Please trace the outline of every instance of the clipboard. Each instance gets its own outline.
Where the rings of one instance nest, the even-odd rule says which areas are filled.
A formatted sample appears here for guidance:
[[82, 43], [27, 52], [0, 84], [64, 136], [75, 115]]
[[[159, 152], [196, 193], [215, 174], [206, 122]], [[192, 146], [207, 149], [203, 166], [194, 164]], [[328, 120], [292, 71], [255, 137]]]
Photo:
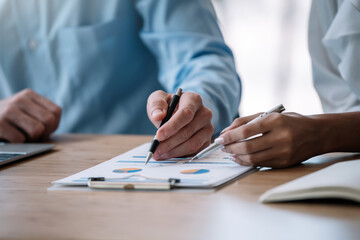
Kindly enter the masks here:
[[184, 188], [191, 189], [211, 189], [222, 186], [253, 173], [261, 169], [257, 167], [258, 168], [253, 168], [235, 177], [232, 177], [220, 183], [215, 186], [181, 186], [181, 179], [173, 178], [166, 179], [150, 178], [145, 176], [137, 175], [135, 177], [140, 177], [144, 179], [144, 181], [134, 181], [133, 176], [128, 178], [116, 178], [94, 177], [89, 177], [87, 183], [87, 187], [91, 189], [111, 189], [134, 190], [168, 190]]
[[130, 178], [125, 179], [123, 178], [114, 178], [94, 177], [90, 177], [87, 183], [87, 187], [95, 189], [115, 189], [138, 190], [169, 190], [174, 188], [176, 183], [180, 183], [180, 179], [171, 178], [166, 180], [167, 179], [151, 179], [143, 177], [151, 181], [134, 181]]
[[152, 160], [145, 166], [145, 160], [150, 143], [146, 143], [97, 165], [67, 177], [52, 182], [55, 188], [67, 188], [72, 187], [80, 190], [82, 186], [91, 189], [113, 189], [142, 190], [170, 190], [176, 188], [207, 189], [213, 189], [240, 177], [245, 176], [257, 170], [256, 168], [245, 166], [241, 166], [231, 160], [231, 155], [218, 150], [200, 160], [189, 162], [190, 158], [186, 158], [168, 159], [164, 161], [158, 161]]

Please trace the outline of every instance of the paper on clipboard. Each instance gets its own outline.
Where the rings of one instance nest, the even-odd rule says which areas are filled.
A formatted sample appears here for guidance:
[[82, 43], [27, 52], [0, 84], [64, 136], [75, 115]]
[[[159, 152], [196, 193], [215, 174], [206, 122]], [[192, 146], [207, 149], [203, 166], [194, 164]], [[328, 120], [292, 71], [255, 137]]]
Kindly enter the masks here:
[[216, 187], [254, 169], [251, 167], [241, 166], [230, 160], [230, 155], [219, 150], [200, 160], [189, 162], [189, 158], [183, 158], [169, 159], [165, 161], [156, 161], [152, 159], [147, 165], [144, 165], [147, 153], [150, 143], [146, 143], [135, 148], [127, 152], [95, 166], [65, 178], [52, 182], [54, 185], [73, 186], [88, 186], [89, 178], [95, 177], [105, 178], [104, 182], [109, 181], [130, 182], [136, 185], [136, 182], [141, 183], [149, 183], [146, 185], [151, 185], [151, 182], [167, 181], [169, 179], [177, 179], [180, 180], [173, 184], [173, 187], [199, 188], [211, 188]]

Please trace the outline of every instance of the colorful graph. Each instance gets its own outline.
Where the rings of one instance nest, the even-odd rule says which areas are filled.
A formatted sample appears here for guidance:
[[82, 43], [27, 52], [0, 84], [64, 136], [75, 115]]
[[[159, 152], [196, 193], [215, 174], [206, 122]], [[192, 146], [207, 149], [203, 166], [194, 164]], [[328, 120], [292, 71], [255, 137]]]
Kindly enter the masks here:
[[186, 170], [180, 172], [183, 174], [202, 174], [210, 172], [210, 170], [206, 169], [192, 169], [190, 170]]
[[142, 169], [140, 168], [122, 168], [120, 169], [116, 169], [112, 171], [115, 173], [133, 173], [142, 171]]

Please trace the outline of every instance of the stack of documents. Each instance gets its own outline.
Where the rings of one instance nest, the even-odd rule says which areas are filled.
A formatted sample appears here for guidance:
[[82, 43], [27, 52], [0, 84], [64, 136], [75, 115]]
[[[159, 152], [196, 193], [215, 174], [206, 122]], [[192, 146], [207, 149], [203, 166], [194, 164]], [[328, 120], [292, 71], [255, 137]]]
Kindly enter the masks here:
[[73, 175], [53, 182], [57, 186], [87, 186], [97, 188], [157, 189], [161, 189], [165, 184], [167, 188], [181, 187], [192, 188], [213, 188], [225, 183], [239, 176], [254, 170], [254, 168], [250, 167], [241, 166], [230, 160], [230, 155], [219, 150], [199, 160], [189, 162], [190, 158], [183, 158], [169, 159], [165, 161], [158, 161], [152, 160], [145, 166], [145, 162], [150, 143], [147, 143], [140, 146], [100, 164]]

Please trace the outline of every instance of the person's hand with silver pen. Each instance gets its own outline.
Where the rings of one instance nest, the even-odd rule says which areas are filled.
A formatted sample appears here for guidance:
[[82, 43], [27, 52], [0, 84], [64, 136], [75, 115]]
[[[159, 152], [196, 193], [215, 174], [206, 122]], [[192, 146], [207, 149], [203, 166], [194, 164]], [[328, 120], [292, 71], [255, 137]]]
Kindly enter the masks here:
[[[193, 157], [191, 159], [189, 162], [191, 162], [194, 160], [202, 158], [221, 148], [222, 146], [221, 144], [222, 138], [217, 138], [219, 139], [215, 139], [215, 142], [211, 144], [207, 147], [198, 153]], [[281, 104], [273, 108], [266, 112], [259, 114], [254, 118], [247, 122], [246, 123], [246, 124], [250, 124], [258, 120], [267, 115], [275, 112], [280, 113], [284, 111], [285, 109], [283, 105]], [[251, 136], [251, 137], [244, 139], [236, 140], [239, 141], [246, 141], [263, 135], [260, 132], [259, 134]], [[231, 128], [231, 126], [222, 131], [221, 133], [222, 133], [229, 128]]]
[[[280, 168], [288, 167], [299, 163], [317, 154], [313, 150], [317, 144], [313, 125], [312, 116], [305, 116], [295, 113], [271, 113], [249, 124], [249, 122], [260, 115], [261, 113], [249, 116], [238, 118], [227, 128], [221, 134], [215, 141], [223, 146], [222, 150], [232, 155], [234, 161], [241, 165]], [[263, 136], [250, 139], [247, 138], [261, 134]], [[240, 141], [244, 139], [249, 139], [245, 141]]]

